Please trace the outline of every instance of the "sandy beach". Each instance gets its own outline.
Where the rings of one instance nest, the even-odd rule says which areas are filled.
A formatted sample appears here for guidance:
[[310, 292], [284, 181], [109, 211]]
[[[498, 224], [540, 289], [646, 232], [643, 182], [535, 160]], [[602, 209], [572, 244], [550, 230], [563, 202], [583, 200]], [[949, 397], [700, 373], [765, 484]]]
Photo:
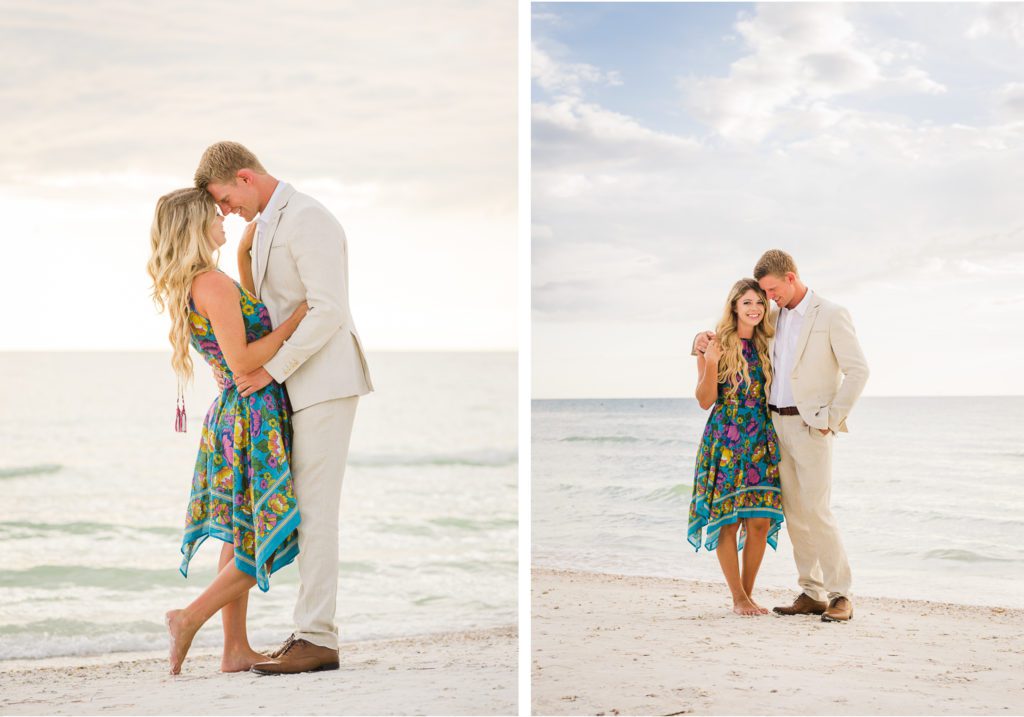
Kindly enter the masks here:
[[[856, 596], [854, 619], [846, 624], [826, 624], [813, 616], [745, 618], [732, 614], [725, 584], [533, 569], [532, 680], [533, 714], [652, 715], [709, 714], [921, 715], [955, 714], [1024, 715], [1024, 650], [1024, 610]], [[767, 590], [753, 596], [765, 607], [790, 603], [796, 592]]]
[[411, 638], [342, 644], [340, 670], [291, 676], [259, 676], [251, 673], [219, 674], [219, 653], [208, 649], [190, 654], [180, 676], [169, 676], [165, 655], [115, 655], [103, 658], [66, 658], [0, 664], [0, 715], [56, 714], [215, 715], [509, 715], [517, 713], [517, 640], [515, 627], [497, 629], [432, 635]]

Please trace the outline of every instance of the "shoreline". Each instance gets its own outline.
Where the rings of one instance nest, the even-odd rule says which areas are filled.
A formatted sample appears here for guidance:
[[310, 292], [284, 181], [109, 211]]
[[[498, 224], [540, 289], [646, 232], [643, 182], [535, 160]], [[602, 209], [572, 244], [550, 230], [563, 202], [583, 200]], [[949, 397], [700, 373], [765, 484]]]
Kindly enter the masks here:
[[[600, 576], [611, 578], [630, 578], [677, 581], [697, 584], [710, 588], [720, 588], [728, 592], [723, 580], [719, 582], [698, 578], [680, 577], [662, 575], [623, 573], [598, 569], [580, 569], [552, 564], [540, 564], [534, 563], [530, 569], [535, 572], [567, 573]], [[883, 600], [895, 602], [923, 602], [932, 605], [943, 605], [951, 607], [962, 607], [1019, 611], [1024, 613], [1024, 601], [1017, 605], [998, 604], [995, 600], [990, 603], [961, 601], [946, 599], [926, 600], [898, 595], [886, 595], [875, 592], [863, 594], [854, 591], [854, 601], [862, 597], [874, 600]], [[757, 589], [762, 593], [790, 592], [795, 596], [797, 588], [795, 570], [791, 586], [768, 585]], [[702, 548], [703, 553], [713, 555], [713, 550], [709, 553]], [[771, 550], [766, 550], [766, 559]]]
[[[532, 709], [535, 714], [567, 715], [592, 714], [814, 714], [819, 715], [1024, 714], [1024, 688], [1015, 676], [1024, 673], [1024, 609], [966, 605], [931, 601], [854, 596], [854, 620], [844, 624], [822, 623], [818, 616], [734, 616], [725, 583], [532, 568]], [[761, 589], [753, 596], [765, 607], [791, 603], [795, 590]]]
[[312, 715], [418, 714], [457, 715], [511, 715], [517, 712], [517, 629], [513, 626], [342, 643], [340, 670], [287, 676], [262, 676], [247, 672], [227, 674], [219, 672], [220, 648], [201, 648], [190, 653], [179, 676], [169, 675], [166, 653], [117, 653], [101, 656], [41, 658], [37, 660], [7, 660], [0, 664], [0, 714], [34, 715], [121, 714], [170, 715], [208, 714], [249, 715], [258, 713]]
[[[166, 658], [166, 649], [154, 650], [141, 650], [134, 649], [105, 653], [54, 655], [34, 658], [28, 657], [0, 659], [0, 675], [7, 672], [26, 671], [45, 668], [63, 668], [93, 665], [104, 665], [115, 662], [139, 661]], [[375, 644], [383, 644], [408, 640], [427, 640], [449, 636], [481, 634], [516, 629], [513, 624], [488, 627], [444, 630], [403, 635], [370, 637], [339, 641], [340, 652], [344, 653], [347, 647], [352, 646]], [[194, 657], [220, 655], [220, 648], [210, 645], [193, 645], [189, 652], [189, 661]], [[277, 648], [277, 644], [261, 644], [265, 653]], [[250, 641], [255, 645], [258, 641], [250, 637]], [[160, 636], [161, 641], [166, 640], [166, 634]]]

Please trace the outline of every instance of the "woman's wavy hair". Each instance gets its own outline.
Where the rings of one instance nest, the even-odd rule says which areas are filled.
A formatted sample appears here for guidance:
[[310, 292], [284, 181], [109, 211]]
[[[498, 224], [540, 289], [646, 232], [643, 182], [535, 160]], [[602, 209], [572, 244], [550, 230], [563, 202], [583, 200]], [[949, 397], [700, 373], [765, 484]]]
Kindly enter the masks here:
[[753, 340], [765, 378], [765, 396], [769, 395], [772, 378], [772, 372], [768, 347], [769, 339], [775, 335], [774, 325], [770, 321], [770, 305], [766, 295], [755, 280], [750, 278], [743, 278], [735, 283], [729, 293], [722, 317], [716, 328], [716, 336], [722, 347], [722, 358], [719, 364], [718, 383], [729, 383], [728, 395], [736, 395], [741, 382], [750, 383], [749, 365], [743, 355], [742, 344], [737, 332], [737, 303], [747, 291], [753, 290], [764, 304], [764, 317], [754, 329]]
[[171, 364], [181, 384], [187, 383], [193, 377], [193, 362], [188, 350], [190, 337], [189, 317], [190, 313], [189, 301], [192, 283], [197, 274], [217, 268], [217, 251], [209, 236], [210, 227], [216, 216], [215, 204], [207, 191], [194, 188], [183, 188], [171, 192], [158, 199], [151, 231], [151, 255], [147, 265], [147, 270], [152, 280], [152, 299], [161, 313], [166, 308], [171, 320], [169, 338], [173, 351]]

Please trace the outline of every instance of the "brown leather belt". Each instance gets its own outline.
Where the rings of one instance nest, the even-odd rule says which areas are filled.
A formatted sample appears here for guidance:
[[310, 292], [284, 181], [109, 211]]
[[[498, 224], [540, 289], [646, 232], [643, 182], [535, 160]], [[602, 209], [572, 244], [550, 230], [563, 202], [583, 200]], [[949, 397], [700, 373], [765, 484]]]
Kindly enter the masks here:
[[784, 407], [780, 408], [773, 405], [769, 404], [769, 409], [773, 412], [778, 413], [784, 416], [790, 416], [799, 415], [798, 408], [794, 406], [790, 407]]

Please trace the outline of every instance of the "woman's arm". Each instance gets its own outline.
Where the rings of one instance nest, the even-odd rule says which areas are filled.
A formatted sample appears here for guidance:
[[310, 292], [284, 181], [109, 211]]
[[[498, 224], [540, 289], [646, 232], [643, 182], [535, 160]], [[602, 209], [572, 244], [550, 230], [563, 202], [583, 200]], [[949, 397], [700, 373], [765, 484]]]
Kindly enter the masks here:
[[263, 366], [279, 349], [286, 339], [291, 336], [308, 310], [308, 306], [303, 302], [291, 316], [269, 334], [252, 342], [247, 342], [243, 316], [240, 309], [240, 292], [228, 276], [213, 270], [199, 276], [193, 281], [192, 294], [197, 310], [209, 318], [220, 348], [231, 371], [234, 375], [246, 374]]
[[712, 340], [708, 345], [704, 355], [698, 354], [697, 358], [698, 378], [698, 383], [695, 391], [695, 395], [702, 409], [706, 410], [712, 406], [717, 399], [718, 391], [718, 363], [721, 355], [720, 346], [716, 340]]
[[237, 258], [238, 262], [238, 270], [240, 283], [249, 291], [255, 295], [254, 277], [252, 275], [252, 262], [251, 253], [256, 227], [256, 222], [254, 221], [248, 224], [245, 229], [239, 245]]

